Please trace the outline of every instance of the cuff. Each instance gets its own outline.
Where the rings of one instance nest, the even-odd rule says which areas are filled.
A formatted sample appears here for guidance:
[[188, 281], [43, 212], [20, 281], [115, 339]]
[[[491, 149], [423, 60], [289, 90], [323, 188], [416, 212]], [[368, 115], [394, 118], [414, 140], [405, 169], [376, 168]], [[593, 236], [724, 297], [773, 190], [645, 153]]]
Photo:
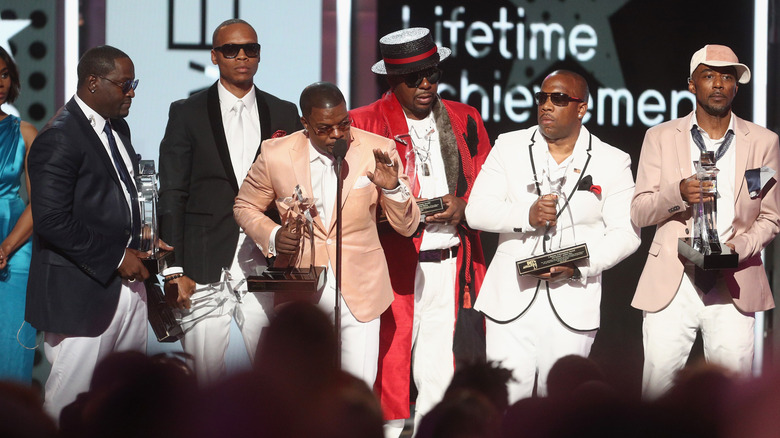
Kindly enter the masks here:
[[[275, 248], [275, 238], [279, 229], [281, 229], [281, 225], [277, 225], [272, 231], [269, 238], [269, 247], [266, 256], [270, 257], [272, 256], [276, 256], [277, 254]], [[262, 251], [263, 249], [261, 245], [257, 243], [257, 245], [261, 250]]]
[[183, 267], [177, 266], [172, 266], [174, 267], [169, 267], [163, 270], [161, 274], [162, 276], [166, 277], [170, 275], [179, 274], [183, 274], [183, 271], [184, 273]]
[[411, 196], [409, 191], [405, 184], [404, 184], [399, 181], [398, 185], [395, 189], [389, 190], [383, 188], [381, 189], [384, 195], [389, 199], [393, 201], [401, 203], [407, 201]]

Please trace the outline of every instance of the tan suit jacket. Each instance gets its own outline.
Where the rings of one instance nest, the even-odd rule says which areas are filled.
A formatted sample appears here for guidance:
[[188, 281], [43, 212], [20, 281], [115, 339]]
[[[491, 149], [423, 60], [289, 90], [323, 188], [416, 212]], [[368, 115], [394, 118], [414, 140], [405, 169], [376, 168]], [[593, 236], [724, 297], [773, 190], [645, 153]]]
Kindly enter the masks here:
[[[683, 262], [677, 251], [677, 242], [679, 237], [691, 237], [692, 223], [692, 209], [686, 207], [679, 190], [679, 181], [691, 175], [690, 130], [692, 113], [686, 117], [667, 122], [647, 130], [642, 148], [631, 212], [632, 221], [639, 227], [658, 225], [632, 304], [633, 307], [652, 312], [665, 308], [672, 300], [677, 292], [684, 270]], [[761, 250], [771, 242], [780, 229], [780, 192], [776, 186], [777, 173], [758, 196], [751, 199], [745, 178], [745, 171], [765, 166], [780, 172], [780, 151], [777, 134], [732, 115], [735, 119], [735, 212], [732, 235], [725, 241], [734, 245], [739, 257], [739, 268], [721, 271], [736, 306], [743, 312], [765, 311], [775, 306], [761, 259]]]
[[[376, 225], [377, 202], [381, 204], [390, 224], [404, 236], [411, 236], [419, 225], [420, 212], [412, 196], [405, 202], [396, 202], [384, 196], [382, 190], [366, 179], [366, 171], [375, 171], [375, 160], [372, 150], [377, 148], [387, 152], [400, 165], [393, 141], [352, 127], [351, 131], [352, 141], [344, 160], [342, 176], [343, 180], [342, 206], [343, 210], [342, 239], [342, 277], [341, 292], [352, 314], [360, 321], [366, 322], [376, 318], [392, 303], [393, 295], [386, 260], [378, 236]], [[261, 153], [251, 168], [239, 191], [234, 208], [236, 221], [254, 241], [267, 251], [271, 233], [277, 224], [263, 213], [275, 202], [281, 217], [285, 217], [288, 208], [277, 200], [292, 195], [296, 185], [300, 185], [305, 197], [319, 197], [313, 194], [310, 167], [309, 140], [299, 131], [286, 137], [267, 140], [262, 144]], [[314, 219], [315, 265], [327, 267], [329, 260], [335, 268], [336, 240], [335, 206], [327, 230], [318, 214]], [[302, 241], [303, 253], [297, 264], [308, 266], [310, 259], [310, 241], [306, 238]], [[408, 179], [400, 167], [399, 172], [401, 183], [409, 187]]]

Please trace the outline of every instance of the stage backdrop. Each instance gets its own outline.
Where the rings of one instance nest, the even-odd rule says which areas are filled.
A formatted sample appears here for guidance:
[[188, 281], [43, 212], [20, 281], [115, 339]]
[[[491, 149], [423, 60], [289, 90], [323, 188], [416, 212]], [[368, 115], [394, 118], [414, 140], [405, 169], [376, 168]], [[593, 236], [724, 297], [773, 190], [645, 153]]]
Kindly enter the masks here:
[[[693, 109], [694, 99], [687, 90], [690, 56], [705, 44], [716, 43], [731, 46], [742, 61], [752, 67], [753, 15], [752, 2], [735, 3], [722, 0], [699, 0], [682, 2], [674, 0], [562, 0], [558, 1], [508, 0], [416, 0], [412, 1], [376, 0], [376, 31], [373, 49], [373, 62], [379, 59], [378, 38], [400, 28], [419, 26], [430, 28], [438, 44], [451, 48], [452, 56], [441, 65], [445, 73], [439, 91], [442, 97], [468, 103], [480, 110], [490, 136], [494, 140], [500, 133], [536, 125], [536, 108], [532, 98], [545, 76], [557, 68], [571, 69], [582, 74], [589, 83], [591, 94], [585, 125], [599, 138], [629, 153], [632, 157], [634, 176], [644, 133], [650, 126], [688, 114]], [[621, 389], [638, 394], [641, 375], [641, 312], [630, 308], [630, 302], [654, 231], [643, 230], [643, 244], [633, 256], [605, 274], [602, 308], [602, 326], [591, 355], [604, 367], [612, 382]], [[362, 60], [356, 60], [356, 67], [366, 70], [357, 83], [358, 87], [374, 86], [375, 94], [371, 100], [362, 93], [355, 106], [369, 103], [388, 87], [383, 79], [371, 74]], [[740, 86], [733, 110], [742, 117], [751, 119], [752, 95], [751, 84]], [[487, 257], [492, 258], [495, 242], [488, 236], [485, 251]]]
[[126, 52], [134, 60], [136, 76], [140, 81], [128, 120], [132, 130], [134, 147], [146, 159], [158, 159], [159, 145], [164, 133], [170, 103], [209, 86], [218, 78], [218, 71], [211, 61], [210, 55], [212, 31], [224, 20], [236, 17], [246, 20], [256, 29], [262, 47], [260, 65], [254, 82], [260, 89], [297, 104], [302, 88], [320, 79], [322, 6], [320, 0], [297, 0], [290, 2], [219, 0], [139, 0], [130, 2], [119, 0], [106, 0], [106, 44], [115, 46]]

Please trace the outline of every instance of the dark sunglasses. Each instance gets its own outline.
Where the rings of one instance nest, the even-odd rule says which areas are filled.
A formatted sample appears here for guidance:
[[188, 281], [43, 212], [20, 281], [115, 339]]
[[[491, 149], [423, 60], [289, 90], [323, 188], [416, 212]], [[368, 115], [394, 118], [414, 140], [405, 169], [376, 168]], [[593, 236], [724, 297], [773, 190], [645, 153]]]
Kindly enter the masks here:
[[558, 106], [565, 107], [571, 102], [584, 102], [582, 98], [572, 97], [564, 93], [557, 92], [555, 93], [548, 93], [539, 91], [535, 95], [536, 101], [539, 106], [543, 105], [547, 100], [548, 96], [553, 104], [553, 105]]
[[[313, 128], [315, 135], [330, 135], [336, 129], [343, 132], [350, 128], [352, 122], [351, 118], [348, 116], [336, 125], [318, 126]], [[307, 123], [309, 123], [307, 119]]]
[[100, 78], [110, 82], [118, 87], [122, 90], [123, 94], [128, 94], [131, 90], [135, 90], [137, 87], [139, 82], [138, 78], [134, 80], [130, 79], [123, 82], [118, 82], [102, 76], [99, 76]]
[[419, 72], [411, 73], [401, 76], [402, 80], [408, 87], [413, 88], [417, 88], [422, 82], [426, 77], [430, 84], [434, 84], [438, 83], [441, 78], [443, 71], [437, 67], [433, 67]]
[[258, 57], [261, 49], [261, 45], [257, 43], [248, 43], [244, 44], [225, 44], [221, 46], [212, 48], [221, 52], [225, 58], [232, 59], [236, 57], [239, 53], [242, 48], [246, 56], [250, 58]]

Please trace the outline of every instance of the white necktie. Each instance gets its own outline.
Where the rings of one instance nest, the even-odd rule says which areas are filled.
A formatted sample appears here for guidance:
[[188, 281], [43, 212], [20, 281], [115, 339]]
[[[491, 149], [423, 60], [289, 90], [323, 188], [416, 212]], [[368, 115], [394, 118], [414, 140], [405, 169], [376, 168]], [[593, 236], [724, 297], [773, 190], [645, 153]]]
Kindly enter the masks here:
[[233, 168], [238, 184], [242, 183], [245, 176], [244, 171], [244, 127], [242, 113], [243, 115], [244, 105], [243, 101], [239, 99], [231, 110], [232, 118], [229, 126], [228, 139], [228, 145], [230, 152]]
[[333, 213], [334, 203], [336, 195], [336, 176], [334, 170], [333, 162], [325, 157], [320, 157], [321, 162], [323, 163], [320, 183], [320, 187], [323, 210], [322, 219], [325, 226], [329, 228], [330, 225], [331, 215]]

